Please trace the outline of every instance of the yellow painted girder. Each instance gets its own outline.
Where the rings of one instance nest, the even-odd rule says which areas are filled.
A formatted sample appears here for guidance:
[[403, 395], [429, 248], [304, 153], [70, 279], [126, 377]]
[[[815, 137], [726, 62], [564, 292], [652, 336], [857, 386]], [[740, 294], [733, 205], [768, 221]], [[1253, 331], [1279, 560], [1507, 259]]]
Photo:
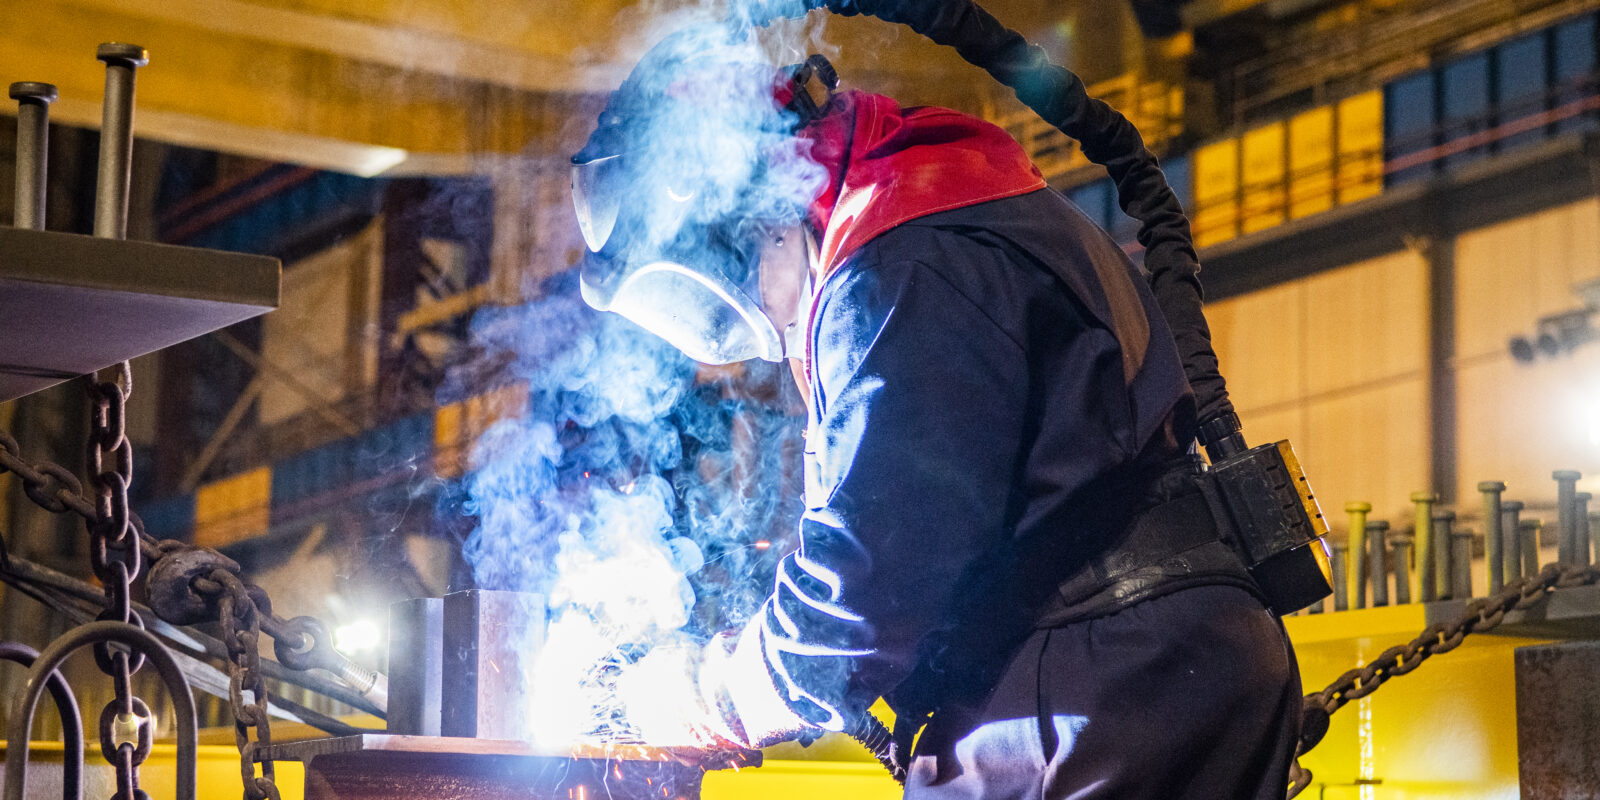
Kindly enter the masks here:
[[[487, 172], [503, 158], [567, 154], [597, 109], [587, 98], [617, 86], [645, 45], [657, 38], [673, 15], [652, 18], [628, 0], [556, 0], [518, 4], [442, 0], [33, 0], [14, 9], [0, 29], [0, 82], [35, 80], [57, 84], [63, 96], [52, 112], [57, 122], [98, 128], [104, 67], [92, 58], [96, 44], [112, 40], [146, 46], [153, 61], [139, 73], [136, 134], [159, 141], [360, 174]], [[951, 54], [887, 22], [814, 16], [809, 23], [787, 23], [789, 47], [774, 58], [799, 60], [805, 50], [821, 50], [836, 58], [851, 85], [893, 94], [906, 103], [934, 103], [973, 110], [989, 79]], [[1015, 24], [1018, 18], [1000, 2], [996, 10]], [[826, 27], [826, 39], [813, 38], [819, 27]]]
[[53, 110], [53, 119], [70, 124], [98, 127], [104, 68], [93, 56], [98, 42], [127, 40], [149, 49], [152, 63], [138, 72], [136, 134], [159, 140], [366, 174], [409, 162], [408, 171], [463, 171], [473, 156], [526, 153], [532, 145], [554, 146], [571, 98], [540, 94], [453, 77], [354, 60], [333, 54], [222, 34], [203, 26], [158, 20], [50, 0], [35, 0], [0, 27], [0, 81], [37, 80], [57, 84], [63, 97]]

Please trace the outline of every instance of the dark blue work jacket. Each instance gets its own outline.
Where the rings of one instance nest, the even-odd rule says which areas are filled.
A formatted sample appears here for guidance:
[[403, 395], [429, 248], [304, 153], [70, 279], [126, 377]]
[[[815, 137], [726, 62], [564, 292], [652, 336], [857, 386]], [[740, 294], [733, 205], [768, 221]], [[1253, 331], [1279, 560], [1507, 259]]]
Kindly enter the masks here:
[[1086, 558], [1104, 551], [1116, 509], [1128, 507], [1148, 476], [1187, 451], [1194, 434], [1192, 397], [1169, 331], [1138, 268], [1104, 232], [1055, 191], [1041, 191], [914, 219], [870, 241], [822, 281], [812, 326], [811, 403], [806, 443], [806, 505], [799, 549], [780, 564], [774, 593], [763, 608], [768, 662], [796, 710], [819, 724], [838, 720], [884, 694], [910, 707], [935, 706], [950, 681], [977, 691], [1048, 610], [1056, 584]]

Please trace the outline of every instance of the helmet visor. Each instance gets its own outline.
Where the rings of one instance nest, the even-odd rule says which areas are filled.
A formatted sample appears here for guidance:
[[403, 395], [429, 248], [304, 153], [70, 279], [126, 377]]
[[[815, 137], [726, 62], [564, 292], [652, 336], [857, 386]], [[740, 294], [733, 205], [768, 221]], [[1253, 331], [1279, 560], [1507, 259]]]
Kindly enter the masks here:
[[672, 261], [658, 259], [628, 272], [608, 292], [585, 277], [582, 283], [584, 297], [595, 309], [614, 311], [673, 345], [692, 359], [707, 364], [720, 365], [758, 358], [779, 362], [783, 357], [783, 343], [771, 321], [747, 294], [721, 277]]
[[571, 187], [575, 211], [582, 234], [589, 249], [593, 252], [599, 252], [610, 238], [615, 227], [621, 205], [622, 191], [625, 180], [622, 155], [613, 155], [574, 165], [571, 170]]

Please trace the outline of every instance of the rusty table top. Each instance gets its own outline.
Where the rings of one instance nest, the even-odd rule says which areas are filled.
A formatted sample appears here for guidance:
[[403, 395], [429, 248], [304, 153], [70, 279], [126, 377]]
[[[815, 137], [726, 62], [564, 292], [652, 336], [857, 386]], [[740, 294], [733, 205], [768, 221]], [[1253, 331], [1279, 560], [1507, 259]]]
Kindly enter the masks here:
[[658, 747], [623, 743], [601, 744], [583, 743], [562, 747], [542, 746], [529, 741], [383, 734], [363, 734], [275, 744], [260, 751], [262, 760], [309, 761], [320, 756], [375, 752], [467, 756], [553, 758], [561, 759], [675, 763], [709, 770], [734, 769], [761, 765], [762, 754], [758, 751], [735, 749], [710, 750], [690, 747]]

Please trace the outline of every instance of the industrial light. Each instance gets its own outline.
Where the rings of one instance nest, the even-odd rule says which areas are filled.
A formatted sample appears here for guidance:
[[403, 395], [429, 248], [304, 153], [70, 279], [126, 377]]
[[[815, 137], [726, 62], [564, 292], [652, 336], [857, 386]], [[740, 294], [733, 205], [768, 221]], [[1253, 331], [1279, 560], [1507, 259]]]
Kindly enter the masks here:
[[334, 632], [335, 649], [347, 654], [351, 654], [374, 650], [379, 646], [381, 638], [381, 632], [378, 625], [370, 620], [359, 620], [337, 627]]
[[1586, 307], [1561, 312], [1540, 318], [1534, 337], [1515, 336], [1509, 342], [1510, 353], [1519, 363], [1532, 363], [1541, 355], [1552, 358], [1571, 352], [1581, 345], [1600, 337], [1600, 333], [1590, 324], [1596, 309]]

